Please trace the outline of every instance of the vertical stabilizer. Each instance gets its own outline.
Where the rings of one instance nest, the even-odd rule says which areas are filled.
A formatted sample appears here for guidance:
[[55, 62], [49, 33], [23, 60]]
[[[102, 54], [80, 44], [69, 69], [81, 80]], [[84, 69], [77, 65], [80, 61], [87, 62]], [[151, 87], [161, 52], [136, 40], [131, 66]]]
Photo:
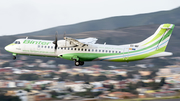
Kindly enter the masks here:
[[165, 50], [170, 38], [175, 25], [171, 24], [163, 24], [159, 26], [159, 27], [154, 34], [143, 41], [139, 43], [138, 44], [143, 47], [157, 47], [153, 50], [161, 51], [164, 52], [162, 51], [166, 51]]

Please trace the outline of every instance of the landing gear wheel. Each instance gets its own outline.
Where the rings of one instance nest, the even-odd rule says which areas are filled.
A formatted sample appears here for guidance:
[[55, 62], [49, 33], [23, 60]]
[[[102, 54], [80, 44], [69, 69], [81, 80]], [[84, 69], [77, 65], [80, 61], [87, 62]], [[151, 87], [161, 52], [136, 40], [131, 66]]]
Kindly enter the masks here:
[[16, 58], [16, 56], [13, 56], [13, 60], [17, 59]]
[[83, 63], [85, 62], [81, 61], [79, 62], [81, 66], [85, 64]]
[[75, 66], [79, 66], [80, 64], [80, 62], [79, 61], [75, 61]]

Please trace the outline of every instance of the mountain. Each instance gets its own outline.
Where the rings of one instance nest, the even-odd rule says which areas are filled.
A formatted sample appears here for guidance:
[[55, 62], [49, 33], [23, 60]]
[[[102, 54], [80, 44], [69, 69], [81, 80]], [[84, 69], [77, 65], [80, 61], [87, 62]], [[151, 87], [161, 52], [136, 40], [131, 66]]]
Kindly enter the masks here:
[[[166, 51], [172, 52], [176, 55], [173, 56], [180, 56], [180, 49], [179, 45], [180, 41], [179, 42], [180, 36], [180, 17], [179, 19], [180, 13], [180, 8], [178, 8], [168, 11], [163, 11], [152, 13], [135, 15], [131, 16], [124, 16], [114, 17], [98, 20], [89, 21], [65, 26], [60, 26], [43, 30], [34, 32], [15, 35], [3, 36], [0, 37], [1, 42], [0, 43], [0, 49], [1, 53], [10, 55], [11, 53], [6, 52], [4, 49], [5, 46], [11, 43], [16, 39], [20, 38], [24, 38], [27, 36], [32, 39], [41, 39], [54, 40], [54, 35], [57, 30], [59, 32], [58, 39], [62, 39], [63, 37], [63, 32], [66, 31], [68, 37], [77, 38], [95, 37], [98, 38], [97, 44], [98, 43], [103, 43], [119, 45], [138, 42], [143, 40], [153, 34], [159, 26], [160, 24], [165, 23], [171, 23], [176, 25], [175, 27], [169, 43], [167, 47]], [[65, 59], [48, 58], [44, 58], [44, 57], [40, 59], [47, 60], [52, 59], [56, 60], [59, 64], [74, 64], [73, 61], [63, 60]], [[101, 64], [99, 65], [105, 64], [106, 66], [111, 65], [112, 62], [98, 62], [94, 61], [96, 62], [88, 62], [85, 64], [97, 64], [95, 63]], [[28, 61], [30, 61], [41, 57], [29, 57]], [[113, 61], [113, 65], [119, 65], [124, 63], [114, 63]], [[8, 57], [5, 58], [11, 59], [12, 57], [10, 56]], [[136, 62], [132, 62], [133, 64], [138, 63]], [[141, 61], [140, 61], [138, 62], [145, 63]], [[132, 63], [127, 63], [130, 64]]]
[[175, 9], [167, 11], [162, 11], [151, 13], [134, 15], [132, 16], [119, 16], [113, 17], [97, 20], [88, 21], [80, 23], [70, 25], [62, 26], [55, 27], [38, 31], [34, 32], [26, 33], [22, 34], [26, 36], [41, 35], [54, 35], [57, 30], [59, 32], [59, 34], [63, 34], [65, 32], [68, 34], [86, 32], [84, 31], [89, 31], [106, 30], [110, 30], [118, 28], [128, 27], [133, 26], [137, 26], [153, 24], [171, 23], [176, 24], [176, 23], [180, 23], [180, 7]]

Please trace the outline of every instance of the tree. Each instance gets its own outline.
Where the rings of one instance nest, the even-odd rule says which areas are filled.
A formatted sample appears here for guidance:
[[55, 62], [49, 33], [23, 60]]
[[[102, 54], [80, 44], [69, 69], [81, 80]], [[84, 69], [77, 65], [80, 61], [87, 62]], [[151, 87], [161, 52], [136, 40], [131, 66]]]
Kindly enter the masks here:
[[97, 76], [95, 79], [95, 81], [102, 81], [107, 80], [107, 77], [103, 75], [99, 75], [101, 76]]
[[40, 77], [36, 74], [22, 74], [17, 78], [20, 80], [38, 80], [39, 78]]
[[157, 76], [156, 72], [158, 71], [152, 71], [152, 73], [150, 75], [146, 76], [146, 79], [152, 79]]
[[55, 97], [59, 95], [60, 94], [55, 91], [51, 91], [50, 93], [52, 98], [57, 98]]
[[161, 80], [159, 84], [159, 86], [164, 86], [162, 85], [166, 84], [164, 76], [162, 79], [161, 77]]
[[63, 81], [68, 78], [69, 74], [67, 73], [63, 73], [59, 75], [61, 77], [57, 80], [59, 81]]
[[68, 86], [67, 91], [72, 92], [73, 92], [72, 88], [70, 86], [69, 88]]
[[54, 78], [54, 76], [57, 75], [53, 72], [51, 72], [49, 78]]
[[2, 94], [0, 94], [0, 101], [21, 101], [19, 97], [15, 96], [6, 96]]
[[90, 84], [87, 80], [85, 83], [86, 84]]
[[132, 72], [128, 72], [127, 74], [127, 78], [134, 78]]
[[136, 83], [136, 86], [139, 87], [145, 87], [146, 86], [144, 82], [140, 81]]
[[23, 89], [28, 92], [32, 91], [31, 90], [27, 88]]
[[121, 75], [117, 75], [116, 78], [116, 80], [122, 80], [126, 78]]

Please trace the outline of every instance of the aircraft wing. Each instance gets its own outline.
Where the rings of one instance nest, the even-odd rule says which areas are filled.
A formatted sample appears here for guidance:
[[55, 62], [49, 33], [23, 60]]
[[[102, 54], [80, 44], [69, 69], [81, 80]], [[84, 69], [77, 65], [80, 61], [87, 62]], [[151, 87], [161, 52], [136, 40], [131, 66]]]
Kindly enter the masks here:
[[65, 40], [68, 41], [73, 44], [78, 46], [83, 47], [87, 45], [88, 44], [95, 44], [97, 40], [97, 38], [91, 38], [79, 39], [75, 39], [68, 37], [64, 37]]
[[95, 44], [98, 39], [96, 38], [87, 38], [83, 39], [78, 39], [78, 41], [83, 43], [86, 44]]

